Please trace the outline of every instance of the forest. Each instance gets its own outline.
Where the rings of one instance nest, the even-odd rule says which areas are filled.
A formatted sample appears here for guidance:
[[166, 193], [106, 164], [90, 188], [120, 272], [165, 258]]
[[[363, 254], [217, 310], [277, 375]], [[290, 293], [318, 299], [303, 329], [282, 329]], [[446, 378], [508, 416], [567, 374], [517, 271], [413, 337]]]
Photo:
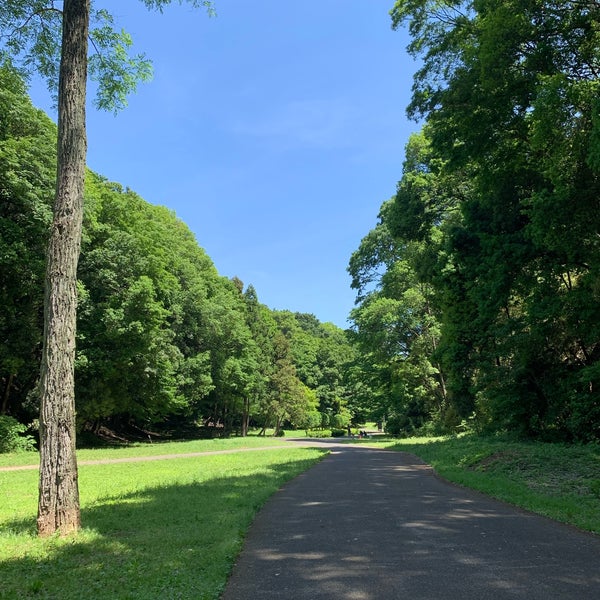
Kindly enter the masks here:
[[600, 437], [600, 43], [600, 6], [599, 2], [538, 0], [468, 1], [398, 0], [391, 12], [394, 28], [407, 27], [412, 41], [408, 49], [417, 62], [408, 114], [422, 126], [407, 143], [402, 173], [395, 194], [382, 204], [376, 227], [367, 234], [351, 258], [349, 269], [358, 302], [352, 314], [354, 336], [362, 357], [363, 381], [370, 387], [375, 411], [388, 415], [388, 430], [405, 436], [417, 431], [443, 432], [451, 430], [506, 431], [549, 441], [598, 441]]
[[[549, 441], [581, 442], [600, 441], [600, 4], [581, 0], [480, 0], [474, 1], [398, 0], [391, 11], [393, 28], [407, 27], [412, 38], [408, 51], [418, 60], [408, 113], [420, 127], [408, 141], [396, 191], [381, 207], [376, 224], [350, 258], [348, 268], [357, 297], [348, 332], [318, 320], [312, 315], [273, 310], [260, 303], [252, 284], [222, 277], [186, 225], [165, 207], [150, 205], [132, 191], [88, 170], [86, 178], [84, 229], [79, 264], [76, 375], [77, 426], [80, 432], [111, 430], [203, 435], [247, 434], [249, 429], [341, 427], [369, 419], [385, 422], [388, 433], [399, 435], [506, 431]], [[29, 102], [23, 81], [7, 62], [0, 71], [0, 412], [34, 428], [38, 409], [37, 385], [43, 325], [43, 279], [56, 173], [56, 125]]]
[[[150, 205], [132, 191], [88, 170], [86, 178], [84, 226], [78, 273], [78, 304], [76, 378], [77, 427], [81, 437], [107, 432], [143, 438], [149, 432], [165, 435], [246, 435], [250, 427], [280, 431], [284, 425], [301, 428], [344, 427], [349, 421], [350, 385], [345, 369], [355, 355], [344, 331], [329, 323], [321, 323], [313, 315], [271, 310], [260, 303], [253, 285], [222, 277], [186, 225], [165, 207]], [[39, 401], [36, 385], [39, 375], [43, 317], [44, 268], [56, 174], [56, 126], [44, 113], [32, 107], [23, 82], [8, 64], [0, 70], [0, 331], [1, 415], [9, 415], [35, 432]]]

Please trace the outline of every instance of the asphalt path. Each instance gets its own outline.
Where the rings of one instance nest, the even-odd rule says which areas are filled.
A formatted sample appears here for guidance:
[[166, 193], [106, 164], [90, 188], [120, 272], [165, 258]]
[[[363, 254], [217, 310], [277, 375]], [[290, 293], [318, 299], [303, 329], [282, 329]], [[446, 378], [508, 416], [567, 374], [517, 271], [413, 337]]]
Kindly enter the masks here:
[[332, 454], [279, 490], [257, 514], [221, 600], [357, 600], [394, 599], [424, 600], [455, 599], [600, 600], [600, 538], [529, 513], [441, 480], [428, 467], [411, 454], [332, 444]]

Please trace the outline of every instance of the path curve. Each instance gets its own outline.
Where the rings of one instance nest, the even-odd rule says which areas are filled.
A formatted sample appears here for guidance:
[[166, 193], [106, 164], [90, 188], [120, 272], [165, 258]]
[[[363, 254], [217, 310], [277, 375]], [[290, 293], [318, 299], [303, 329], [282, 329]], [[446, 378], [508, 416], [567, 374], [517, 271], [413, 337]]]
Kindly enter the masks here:
[[256, 516], [221, 600], [277, 599], [310, 600], [373, 600], [378, 599], [447, 600], [593, 600], [600, 598], [600, 538], [504, 504], [476, 492], [461, 488], [435, 477], [431, 468], [411, 454], [324, 443], [332, 449], [331, 455], [278, 490]]

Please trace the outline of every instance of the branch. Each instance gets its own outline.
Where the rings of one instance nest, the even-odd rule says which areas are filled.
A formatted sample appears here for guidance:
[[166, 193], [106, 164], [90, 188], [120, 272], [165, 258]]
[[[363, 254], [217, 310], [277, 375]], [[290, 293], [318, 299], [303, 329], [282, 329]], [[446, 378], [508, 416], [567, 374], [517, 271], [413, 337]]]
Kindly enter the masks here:
[[11, 33], [7, 36], [9, 39], [19, 32], [23, 31], [27, 26], [35, 17], [39, 17], [41, 22], [44, 23], [43, 15], [47, 13], [53, 13], [61, 15], [63, 14], [62, 11], [54, 6], [54, 2], [52, 2], [52, 6], [47, 8], [43, 8], [39, 10], [32, 13], [20, 26], [16, 26]]

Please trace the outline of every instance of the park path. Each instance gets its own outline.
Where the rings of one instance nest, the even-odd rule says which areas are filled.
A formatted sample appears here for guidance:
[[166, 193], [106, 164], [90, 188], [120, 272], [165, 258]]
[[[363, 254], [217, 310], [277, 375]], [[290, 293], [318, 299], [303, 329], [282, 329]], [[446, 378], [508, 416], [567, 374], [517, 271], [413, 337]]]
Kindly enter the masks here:
[[600, 538], [526, 512], [441, 480], [422, 462], [410, 454], [334, 444], [331, 455], [281, 488], [257, 514], [221, 600], [364, 600], [409, 598], [413, 600], [517, 600], [597, 600], [600, 596]]

